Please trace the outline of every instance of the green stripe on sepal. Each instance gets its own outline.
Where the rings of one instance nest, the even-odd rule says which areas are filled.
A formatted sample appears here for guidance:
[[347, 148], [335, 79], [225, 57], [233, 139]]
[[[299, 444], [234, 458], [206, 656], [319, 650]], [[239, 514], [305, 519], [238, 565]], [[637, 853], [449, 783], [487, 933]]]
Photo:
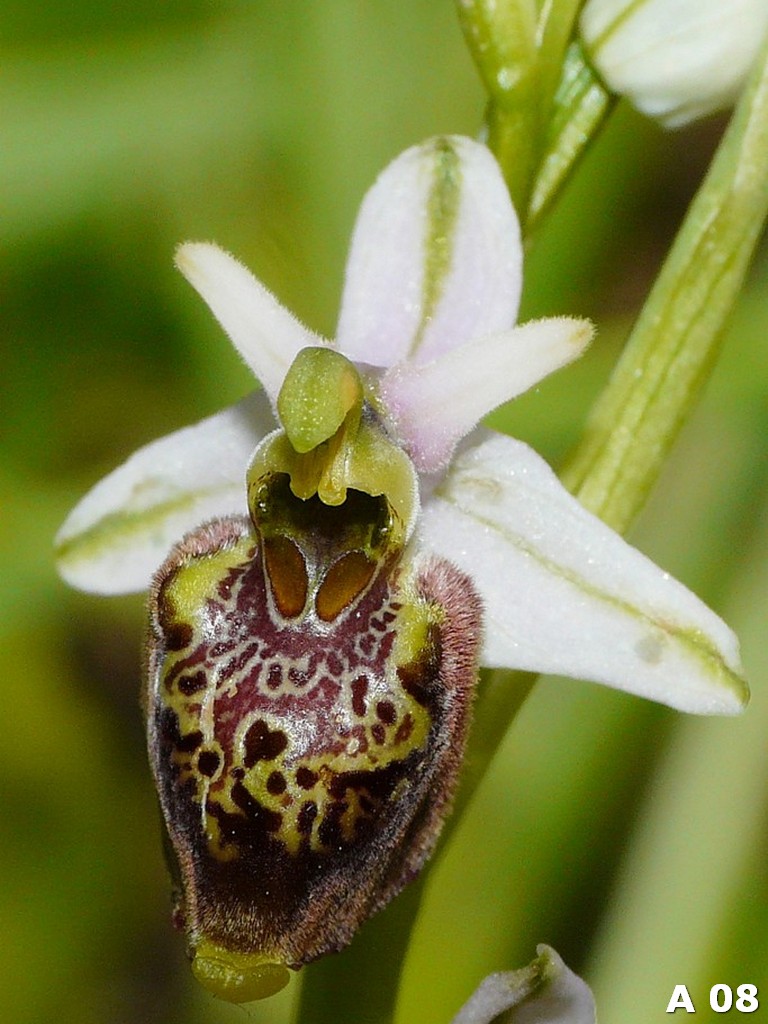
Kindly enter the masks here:
[[[227, 489], [219, 485], [182, 493], [170, 498], [136, 509], [126, 506], [105, 514], [81, 530], [58, 538], [54, 543], [54, 553], [59, 571], [66, 581], [90, 590], [86, 577], [89, 567], [100, 561], [107, 561], [123, 553], [127, 555], [135, 548], [138, 542], [157, 539], [159, 551], [158, 564], [174, 540], [183, 533], [184, 529], [174, 531], [170, 539], [164, 540], [169, 522], [178, 518], [191, 519], [195, 507], [222, 496], [224, 490], [232, 490], [232, 508], [242, 505], [240, 487], [232, 485]], [[137, 589], [143, 589], [149, 581], [147, 577]]]
[[[701, 629], [679, 625], [665, 620], [662, 613], [655, 615], [652, 610], [645, 611], [629, 601], [608, 592], [561, 564], [548, 557], [520, 535], [504, 529], [498, 522], [473, 508], [471, 515], [487, 532], [498, 534], [500, 543], [510, 545], [538, 564], [547, 572], [564, 580], [578, 590], [587, 601], [600, 603], [632, 618], [647, 628], [647, 633], [635, 644], [635, 652], [639, 661], [650, 666], [662, 660], [668, 643], [678, 644], [687, 657], [699, 663], [714, 700], [724, 702], [727, 694], [735, 698], [735, 702], [727, 707], [719, 705], [715, 713], [737, 713], [746, 706], [750, 698], [749, 686], [743, 676], [727, 664], [724, 655], [713, 640]], [[462, 505], [447, 494], [441, 493], [440, 497], [464, 512]], [[710, 707], [686, 708], [691, 711], [713, 711]], [[629, 686], [629, 692], [639, 692]]]
[[427, 200], [424, 276], [422, 286], [421, 319], [411, 345], [409, 355], [413, 355], [420, 345], [425, 331], [437, 308], [442, 295], [445, 281], [451, 268], [461, 196], [461, 166], [459, 158], [449, 139], [440, 137], [434, 140], [434, 162], [433, 179]]

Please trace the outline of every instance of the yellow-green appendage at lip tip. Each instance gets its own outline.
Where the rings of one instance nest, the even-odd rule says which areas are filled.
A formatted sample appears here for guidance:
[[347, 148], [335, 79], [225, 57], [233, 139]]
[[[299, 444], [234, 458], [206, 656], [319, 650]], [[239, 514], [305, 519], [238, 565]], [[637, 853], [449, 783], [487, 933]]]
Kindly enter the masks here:
[[192, 964], [192, 972], [199, 983], [218, 998], [234, 1003], [243, 1003], [268, 998], [283, 989], [290, 979], [290, 973], [284, 965], [272, 962], [259, 953], [243, 953], [227, 950], [207, 940], [202, 940], [195, 949]]

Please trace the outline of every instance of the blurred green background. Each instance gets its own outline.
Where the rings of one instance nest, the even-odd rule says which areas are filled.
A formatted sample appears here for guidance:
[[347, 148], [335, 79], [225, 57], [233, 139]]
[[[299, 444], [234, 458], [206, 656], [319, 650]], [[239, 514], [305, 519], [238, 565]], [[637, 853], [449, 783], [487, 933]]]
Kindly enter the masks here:
[[[5, 0], [0, 18], [0, 306], [3, 325], [0, 417], [0, 636], [4, 652], [0, 851], [0, 990], [3, 1020], [18, 1024], [215, 1024], [229, 1021], [288, 1022], [296, 984], [274, 1000], [242, 1009], [217, 1003], [195, 986], [170, 923], [168, 891], [137, 703], [143, 614], [141, 598], [99, 599], [71, 592], [55, 577], [51, 537], [83, 491], [139, 445], [239, 398], [252, 384], [208, 312], [172, 267], [173, 248], [183, 239], [214, 239], [239, 256], [312, 328], [333, 332], [347, 243], [357, 204], [376, 173], [401, 149], [439, 131], [478, 132], [484, 100], [448, 1], [187, 0], [54, 3]], [[763, 985], [768, 1007], [767, 650], [768, 492], [768, 261], [761, 251], [725, 341], [723, 358], [632, 539], [708, 601], [738, 630], [755, 697], [739, 721], [694, 720], [588, 684], [544, 679], [526, 704], [464, 821], [432, 872], [403, 978], [398, 1024], [446, 1024], [484, 974], [529, 962], [537, 942], [548, 941], [594, 986], [602, 1021], [661, 1022], [674, 985], [687, 983], [701, 1020], [722, 1019], [708, 1008], [708, 990], [714, 983]], [[527, 267], [524, 315], [571, 313], [593, 317], [600, 335], [587, 357], [494, 417], [496, 424], [531, 442], [556, 464], [573, 445], [723, 128], [719, 120], [667, 135], [621, 107], [534, 244]]]

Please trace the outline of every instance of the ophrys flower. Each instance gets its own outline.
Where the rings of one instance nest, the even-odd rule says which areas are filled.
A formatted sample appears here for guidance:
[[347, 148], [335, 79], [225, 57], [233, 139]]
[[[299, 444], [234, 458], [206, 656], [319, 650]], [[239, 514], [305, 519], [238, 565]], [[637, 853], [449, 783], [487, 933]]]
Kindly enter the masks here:
[[58, 539], [61, 571], [73, 584], [105, 594], [151, 586], [146, 703], [150, 756], [177, 866], [177, 920], [186, 930], [197, 977], [226, 998], [245, 999], [273, 992], [286, 978], [286, 970], [346, 944], [360, 923], [414, 877], [433, 847], [457, 780], [477, 663], [581, 676], [704, 714], [737, 712], [746, 698], [735, 638], [715, 614], [578, 504], [530, 447], [474, 428], [484, 414], [580, 354], [593, 333], [585, 321], [560, 318], [513, 327], [522, 284], [519, 227], [498, 168], [487, 149], [465, 138], [439, 138], [405, 152], [385, 171], [364, 200], [354, 235], [336, 340], [330, 344], [303, 327], [235, 260], [211, 244], [188, 244], [179, 249], [178, 264], [209, 305], [264, 388], [235, 407], [143, 448], [88, 494], [65, 522]]

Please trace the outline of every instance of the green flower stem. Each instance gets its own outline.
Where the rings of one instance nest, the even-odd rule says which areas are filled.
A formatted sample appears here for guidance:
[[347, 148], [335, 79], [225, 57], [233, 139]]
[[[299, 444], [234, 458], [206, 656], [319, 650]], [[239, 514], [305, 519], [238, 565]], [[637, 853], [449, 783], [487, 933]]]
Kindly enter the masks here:
[[515, 207], [524, 210], [534, 171], [539, 112], [538, 92], [539, 76], [537, 64], [536, 29], [537, 12], [534, 0], [458, 0], [457, 6], [459, 18], [468, 46], [489, 96], [487, 116], [488, 144], [500, 161]]
[[[669, 1000], [669, 974], [627, 970], [627, 949], [633, 963], [647, 963], [663, 949], [663, 957], [693, 993], [708, 991], [715, 978], [744, 977], [746, 981], [764, 977], [768, 947], [765, 924], [768, 879], [765, 872], [765, 782], [768, 760], [765, 738], [768, 727], [768, 691], [757, 687], [748, 714], [737, 720], [682, 718], [676, 725], [656, 767], [650, 789], [637, 809], [632, 841], [614, 884], [611, 901], [590, 957], [595, 994], [608, 1019], [630, 1024], [648, 1017], [647, 1008]], [[739, 556], [727, 586], [727, 612], [740, 622], [740, 640], [753, 659], [751, 669], [757, 680], [768, 675], [768, 652], [765, 645], [765, 595], [768, 590], [768, 517], [761, 515]], [[765, 477], [755, 497], [755, 508], [766, 508]]]
[[620, 532], [626, 530], [642, 506], [661, 469], [663, 461], [713, 367], [726, 321], [743, 281], [768, 210], [768, 50], [764, 54], [722, 140], [709, 171], [692, 204], [610, 382], [592, 412], [584, 439], [567, 467], [563, 480], [584, 504]]
[[581, 0], [556, 0], [536, 6], [531, 0], [458, 0], [459, 19], [471, 52], [490, 97], [487, 113], [487, 142], [501, 166], [515, 206], [524, 221], [538, 220], [564, 183], [571, 169], [603, 122], [612, 104], [610, 95], [601, 84], [578, 44], [570, 42]]
[[540, 84], [544, 106], [542, 112], [544, 125], [549, 116], [549, 105], [556, 92], [563, 73], [564, 58], [568, 50], [574, 29], [574, 24], [584, 0], [552, 0], [552, 2], [543, 2], [539, 4], [539, 17], [537, 28]]
[[574, 43], [568, 48], [562, 68], [562, 76], [555, 94], [552, 116], [548, 125], [545, 145], [531, 193], [526, 219], [526, 232], [530, 234], [561, 190], [577, 163], [613, 108], [615, 99], [605, 88], [584, 55], [580, 43]]
[[496, 157], [502, 169], [506, 183], [516, 209], [526, 209], [529, 199], [530, 185], [535, 169], [534, 149], [531, 140], [531, 126], [529, 118], [520, 111], [506, 109], [493, 101], [489, 103], [486, 114], [487, 136], [487, 144]]

